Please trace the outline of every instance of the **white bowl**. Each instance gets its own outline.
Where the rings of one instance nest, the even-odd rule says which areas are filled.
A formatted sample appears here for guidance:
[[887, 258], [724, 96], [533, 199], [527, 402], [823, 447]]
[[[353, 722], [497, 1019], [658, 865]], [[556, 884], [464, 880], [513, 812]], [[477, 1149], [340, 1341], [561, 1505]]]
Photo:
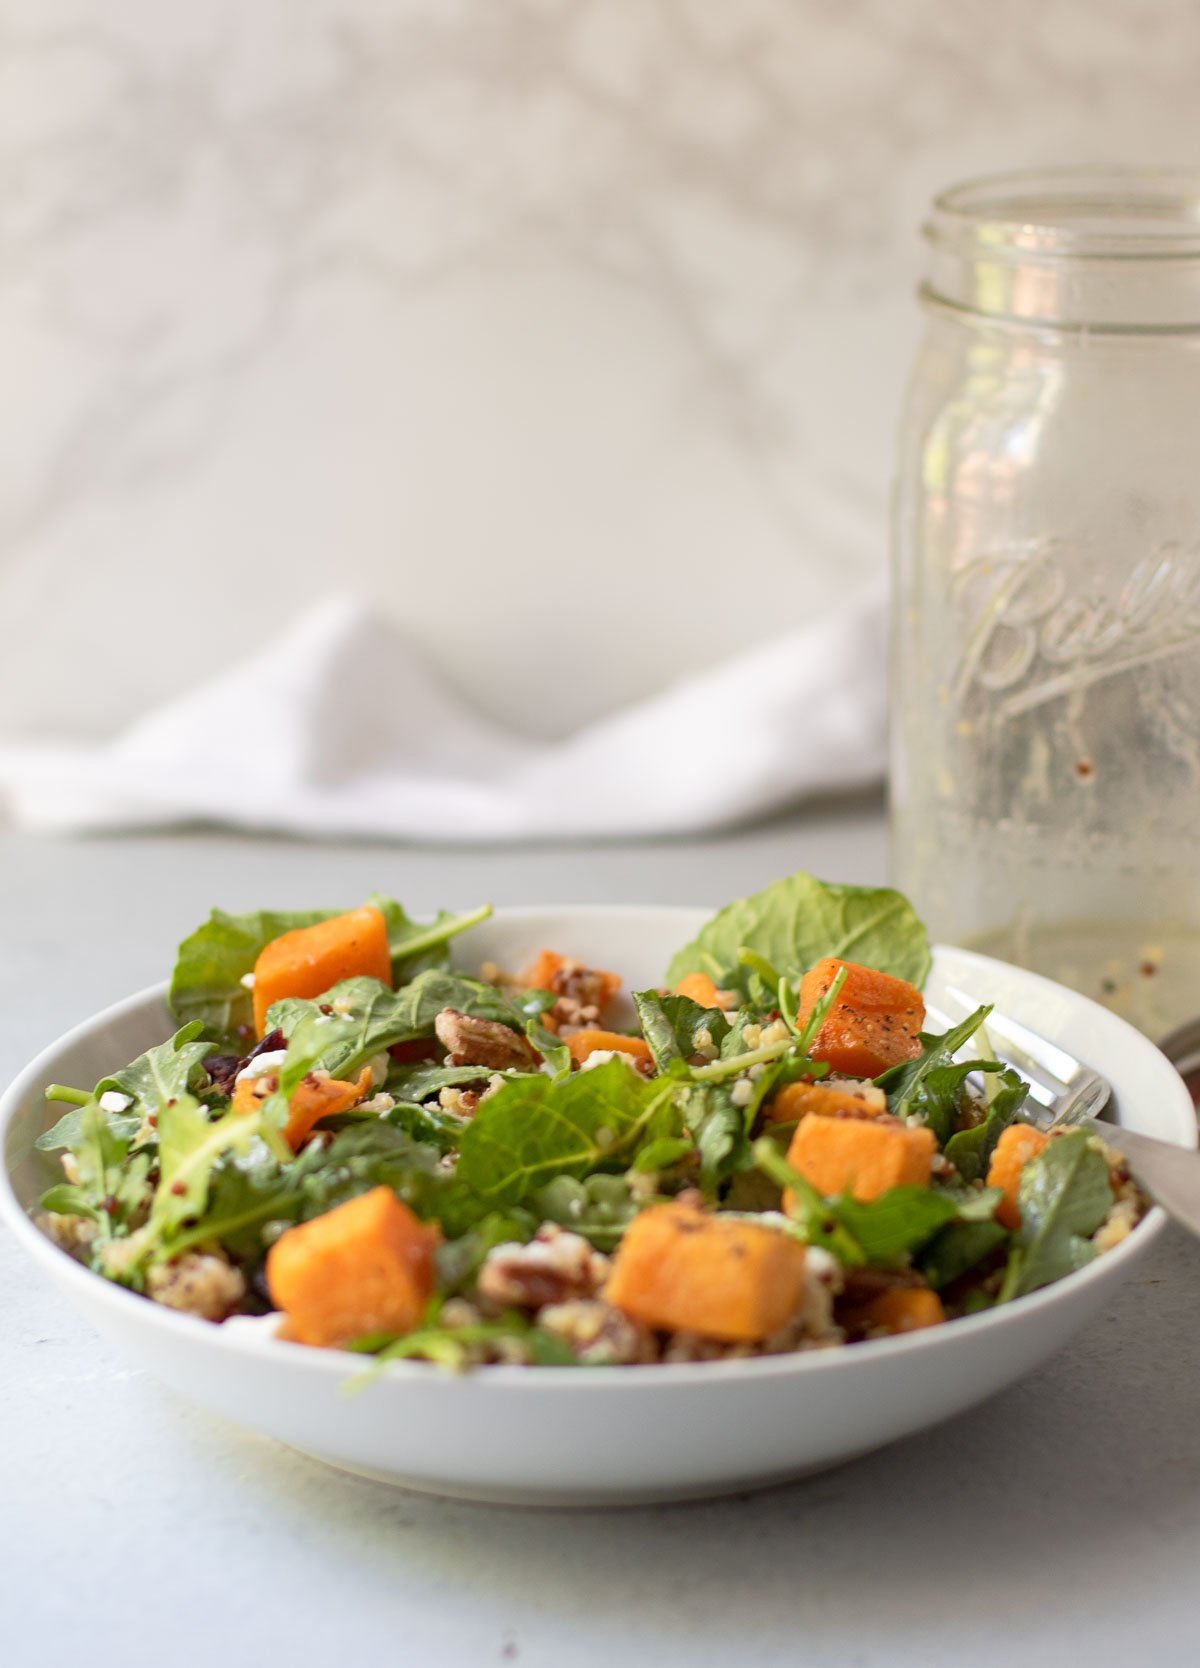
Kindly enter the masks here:
[[[334, 1465], [423, 1491], [478, 1500], [560, 1505], [619, 1504], [712, 1495], [770, 1484], [833, 1465], [934, 1424], [1002, 1388], [1038, 1364], [1091, 1317], [1165, 1226], [1156, 1208], [1124, 1243], [1071, 1277], [1011, 1305], [922, 1332], [838, 1350], [736, 1362], [617, 1369], [489, 1367], [458, 1378], [422, 1363], [393, 1363], [351, 1398], [343, 1388], [358, 1365], [347, 1356], [280, 1342], [263, 1321], [237, 1320], [220, 1327], [166, 1309], [99, 1278], [58, 1249], [29, 1220], [53, 1167], [32, 1145], [56, 1114], [41, 1098], [50, 1081], [88, 1086], [170, 1032], [161, 987], [130, 997], [73, 1030], [29, 1064], [0, 1101], [5, 1158], [0, 1213], [37, 1262], [126, 1356], [207, 1407]], [[1123, 1124], [1186, 1147], [1198, 1142], [1193, 1106], [1180, 1078], [1151, 1042], [1093, 1002], [1036, 976], [976, 954], [939, 948], [927, 992], [934, 1002], [950, 984], [987, 1000], [1096, 1067], [1112, 1082]], [[518, 967], [547, 944], [621, 971], [631, 989], [658, 982], [672, 952], [694, 933], [707, 911], [614, 907], [506, 910], [468, 936], [459, 956], [468, 967], [487, 959]]]

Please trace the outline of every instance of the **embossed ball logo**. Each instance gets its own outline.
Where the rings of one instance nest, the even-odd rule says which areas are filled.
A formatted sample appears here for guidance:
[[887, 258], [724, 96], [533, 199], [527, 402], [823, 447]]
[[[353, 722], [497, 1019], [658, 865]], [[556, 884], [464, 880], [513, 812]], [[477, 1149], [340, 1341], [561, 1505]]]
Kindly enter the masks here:
[[1011, 719], [1057, 697], [1184, 651], [1200, 643], [1200, 547], [1166, 542], [1135, 562], [1116, 589], [1103, 588], [1095, 575], [1095, 561], [1083, 544], [1050, 537], [1005, 545], [976, 556], [955, 572], [951, 589], [962, 645], [951, 686], [955, 705], [963, 705], [974, 690], [1005, 697], [991, 709], [997, 721]]

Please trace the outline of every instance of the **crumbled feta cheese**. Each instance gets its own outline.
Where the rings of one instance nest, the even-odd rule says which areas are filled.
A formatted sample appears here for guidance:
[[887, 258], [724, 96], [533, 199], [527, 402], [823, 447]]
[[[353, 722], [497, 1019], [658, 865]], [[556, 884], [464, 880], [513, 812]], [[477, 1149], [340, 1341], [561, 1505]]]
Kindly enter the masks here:
[[286, 1048], [264, 1052], [253, 1059], [238, 1073], [235, 1081], [246, 1079], [256, 1079], [278, 1069], [286, 1059]]
[[353, 1005], [349, 998], [345, 996], [338, 996], [330, 1005], [334, 1014], [345, 1016], [351, 1014], [353, 1010]]
[[619, 1059], [623, 1061], [632, 1069], [637, 1070], [633, 1057], [623, 1050], [605, 1050], [601, 1049], [592, 1051], [581, 1064], [579, 1070], [584, 1071], [593, 1069], [614, 1059]]
[[103, 1093], [99, 1099], [99, 1106], [104, 1112], [118, 1113], [124, 1111], [133, 1104], [133, 1097], [118, 1091], [110, 1090]]
[[762, 1027], [755, 1023], [749, 1023], [742, 1030], [742, 1041], [747, 1051], [755, 1049], [760, 1045], [762, 1034]]
[[390, 1063], [390, 1056], [384, 1051], [372, 1057], [367, 1063], [367, 1068], [370, 1072], [373, 1087], [379, 1087], [386, 1079]]
[[754, 1086], [748, 1077], [737, 1078], [730, 1089], [730, 1097], [734, 1105], [739, 1108], [746, 1108], [752, 1101], [754, 1094]]
[[775, 1043], [783, 1041], [790, 1036], [790, 1028], [784, 1020], [780, 1018], [761, 1028], [758, 1046], [769, 1046]]
[[240, 980], [241, 985], [246, 989], [252, 991], [255, 986], [255, 975], [252, 971], [243, 975]]

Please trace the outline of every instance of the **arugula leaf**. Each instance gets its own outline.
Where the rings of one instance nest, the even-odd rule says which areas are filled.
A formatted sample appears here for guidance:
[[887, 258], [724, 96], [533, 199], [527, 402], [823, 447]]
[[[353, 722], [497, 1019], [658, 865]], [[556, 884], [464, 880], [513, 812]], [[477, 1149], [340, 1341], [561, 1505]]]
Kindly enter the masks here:
[[64, 1182], [51, 1187], [42, 1194], [39, 1202], [42, 1209], [57, 1214], [74, 1215], [98, 1221], [101, 1213], [87, 1191], [79, 1186]]
[[74, 1148], [82, 1138], [83, 1115], [89, 1104], [110, 1090], [129, 1096], [132, 1104], [119, 1112], [103, 1112], [110, 1132], [117, 1137], [131, 1140], [149, 1113], [159, 1114], [168, 1102], [198, 1088], [205, 1081], [201, 1063], [212, 1051], [210, 1043], [197, 1040], [203, 1027], [196, 1021], [178, 1030], [171, 1039], [147, 1051], [119, 1071], [101, 1080], [83, 1104], [73, 1108], [35, 1142], [35, 1149], [45, 1152]]
[[1006, 1242], [1009, 1236], [1007, 1230], [992, 1218], [988, 1220], [958, 1220], [949, 1223], [935, 1235], [918, 1258], [918, 1265], [932, 1289], [940, 1291], [967, 1273]]
[[915, 1252], [939, 1230], [958, 1217], [958, 1205], [951, 1197], [924, 1187], [904, 1185], [892, 1188], [875, 1200], [863, 1202], [846, 1195], [836, 1202], [836, 1212], [839, 1222], [853, 1235], [868, 1264], [886, 1263]]
[[148, 1251], [167, 1238], [188, 1219], [204, 1213], [212, 1172], [219, 1159], [230, 1150], [245, 1150], [256, 1133], [257, 1118], [230, 1111], [209, 1120], [199, 1102], [186, 1094], [165, 1106], [159, 1117], [159, 1178], [145, 1233]]
[[749, 1168], [751, 1161], [748, 1134], [762, 1096], [761, 1081], [754, 1085], [754, 1099], [744, 1108], [733, 1101], [730, 1083], [684, 1085], [679, 1102], [686, 1130], [691, 1137], [700, 1158], [699, 1184], [709, 1198], [715, 1198], [722, 1184], [737, 1171]]
[[1004, 1302], [1036, 1290], [1084, 1266], [1096, 1255], [1090, 1237], [1099, 1227], [1113, 1203], [1107, 1162], [1097, 1140], [1084, 1130], [1067, 1132], [1050, 1143], [1023, 1168], [1016, 1198], [1022, 1223], [1016, 1231], [999, 1301]]
[[310, 1148], [290, 1162], [281, 1162], [260, 1139], [249, 1142], [243, 1152], [228, 1152], [214, 1168], [206, 1204], [193, 1223], [170, 1237], [169, 1250], [172, 1257], [198, 1243], [217, 1240], [237, 1259], [252, 1264], [264, 1253], [263, 1231], [267, 1224], [305, 1221], [377, 1185], [389, 1186], [420, 1215], [430, 1215], [443, 1183], [438, 1170], [439, 1155], [436, 1148], [414, 1141], [407, 1133], [379, 1119], [339, 1131], [327, 1148]]
[[144, 1208], [150, 1159], [147, 1153], [130, 1159], [131, 1131], [112, 1128], [111, 1118], [93, 1098], [77, 1110], [78, 1126], [71, 1144], [78, 1173], [78, 1184], [60, 1184], [46, 1191], [40, 1203], [48, 1210], [86, 1216], [97, 1223], [99, 1229], [93, 1249], [98, 1250], [118, 1233]]
[[[339, 910], [279, 911], [263, 910], [236, 915], [214, 908], [208, 920], [180, 943], [168, 998], [171, 1010], [181, 1022], [200, 1020], [209, 1039], [243, 1041], [251, 1035], [253, 1008], [251, 992], [242, 985], [266, 944], [286, 932], [310, 926], [343, 912]], [[487, 917], [490, 906], [462, 915], [439, 914], [435, 922], [426, 926], [411, 920], [398, 902], [373, 893], [368, 902], [382, 912], [387, 923], [394, 982], [400, 985], [429, 967], [444, 968], [449, 962], [447, 943], [452, 937]]]
[[756, 973], [739, 958], [744, 948], [771, 965], [771, 970], [794, 985], [817, 960], [831, 956], [852, 960], [922, 985], [931, 966], [926, 932], [902, 894], [890, 889], [824, 883], [801, 870], [750, 897], [732, 903], [720, 912], [671, 960], [665, 982], [673, 986], [689, 973], [707, 972], [720, 988], [734, 989], [748, 999]]
[[572, 1059], [569, 1048], [559, 1035], [542, 1023], [542, 1017], [555, 1003], [556, 999], [550, 992], [536, 989], [527, 989], [511, 997], [513, 1008], [523, 1020], [526, 1037], [542, 1058], [551, 1075], [555, 1077], [565, 1076], [572, 1070]]
[[491, 1208], [522, 1204], [559, 1174], [580, 1178], [596, 1169], [626, 1169], [642, 1145], [682, 1132], [677, 1081], [641, 1078], [621, 1059], [613, 1059], [596, 1068], [553, 1080], [541, 1074], [512, 1078], [484, 1102], [463, 1133], [455, 1178], [467, 1195], [466, 1208], [481, 1215]]
[[128, 1143], [141, 1125], [141, 1116], [137, 1111], [107, 1112], [98, 1107], [94, 1098], [90, 1098], [81, 1105], [73, 1107], [35, 1141], [35, 1151], [46, 1152], [77, 1149], [84, 1138], [84, 1118], [95, 1108], [103, 1118], [114, 1138]]
[[93, 1090], [97, 1099], [106, 1092], [113, 1091], [128, 1095], [141, 1115], [160, 1112], [170, 1101], [204, 1086], [203, 1062], [212, 1052], [211, 1043], [201, 1040], [202, 1024], [197, 1020], [183, 1026], [167, 1041], [146, 1051], [127, 1066], [100, 1081]]
[[1024, 1104], [1028, 1094], [1028, 1085], [1011, 1067], [1001, 1072], [983, 1121], [974, 1127], [954, 1134], [944, 1146], [944, 1154], [967, 1182], [984, 1177], [990, 1164], [991, 1156], [1002, 1133], [1014, 1120]]
[[940, 1146], [945, 1146], [954, 1133], [958, 1117], [960, 1096], [966, 1080], [974, 1073], [1001, 1073], [1005, 1070], [998, 1061], [973, 1059], [958, 1061], [953, 1057], [981, 1027], [992, 1010], [990, 1005], [983, 1005], [942, 1035], [920, 1033], [921, 1054], [890, 1069], [874, 1080], [887, 1094], [889, 1111], [898, 1117], [919, 1116], [933, 1132]]
[[658, 1070], [663, 1071], [675, 1060], [685, 1060], [698, 1052], [695, 1040], [697, 1032], [707, 1031], [710, 1043], [719, 1049], [732, 1028], [726, 1014], [718, 1008], [707, 1009], [686, 996], [671, 994], [662, 995], [655, 990], [634, 993], [633, 999], [643, 1034]]
[[800, 1235], [807, 1243], [824, 1247], [849, 1266], [886, 1265], [913, 1255], [940, 1233], [955, 1225], [983, 1226], [981, 1219], [989, 1217], [999, 1195], [997, 1190], [944, 1189], [901, 1185], [870, 1201], [859, 1201], [848, 1195], [825, 1199], [784, 1157], [768, 1136], [757, 1140], [752, 1153], [761, 1170], [789, 1192], [789, 1213]]
[[357, 1353], [375, 1357], [371, 1367], [353, 1377], [342, 1387], [346, 1393], [358, 1392], [371, 1382], [387, 1360], [421, 1359], [449, 1372], [463, 1372], [480, 1357], [480, 1348], [505, 1343], [518, 1344], [530, 1364], [542, 1366], [575, 1366], [580, 1364], [564, 1342], [532, 1324], [528, 1317], [511, 1310], [497, 1319], [449, 1326], [440, 1320], [440, 1305], [436, 1299], [422, 1326], [404, 1335], [376, 1334], [350, 1343], [347, 1348]]

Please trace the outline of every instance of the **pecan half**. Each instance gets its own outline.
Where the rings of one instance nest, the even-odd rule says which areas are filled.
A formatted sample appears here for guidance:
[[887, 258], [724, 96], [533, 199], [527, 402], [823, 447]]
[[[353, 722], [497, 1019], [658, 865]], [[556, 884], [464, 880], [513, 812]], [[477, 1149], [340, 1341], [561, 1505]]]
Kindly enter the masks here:
[[513, 1068], [535, 1069], [540, 1059], [525, 1037], [502, 1023], [466, 1015], [452, 1008], [447, 1008], [437, 1015], [434, 1024], [435, 1034], [447, 1051], [452, 1065], [477, 1065], [494, 1070]]

